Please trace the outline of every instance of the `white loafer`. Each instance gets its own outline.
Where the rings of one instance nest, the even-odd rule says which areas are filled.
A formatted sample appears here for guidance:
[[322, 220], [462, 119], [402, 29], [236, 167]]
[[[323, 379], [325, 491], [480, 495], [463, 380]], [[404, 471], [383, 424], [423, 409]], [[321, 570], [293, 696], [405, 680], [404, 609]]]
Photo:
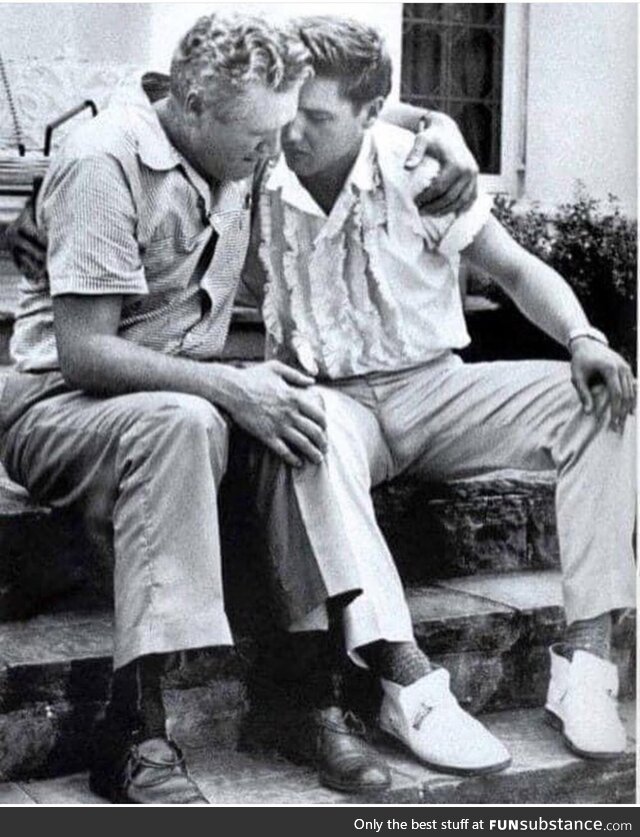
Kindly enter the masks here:
[[380, 713], [380, 726], [384, 731], [402, 742], [424, 763], [435, 770], [462, 775], [494, 772], [505, 768], [511, 763], [511, 757], [504, 745], [481, 724], [460, 707], [449, 686], [449, 672], [439, 667], [409, 686], [403, 687], [386, 680], [381, 681], [384, 692]]
[[619, 757], [626, 750], [626, 734], [617, 709], [618, 675], [616, 665], [584, 650], [575, 650], [570, 661], [558, 653], [558, 646], [552, 646], [550, 650], [551, 662], [551, 677], [547, 696], [546, 707], [551, 723], [562, 731], [564, 739], [571, 750], [582, 757], [600, 759], [609, 759]]

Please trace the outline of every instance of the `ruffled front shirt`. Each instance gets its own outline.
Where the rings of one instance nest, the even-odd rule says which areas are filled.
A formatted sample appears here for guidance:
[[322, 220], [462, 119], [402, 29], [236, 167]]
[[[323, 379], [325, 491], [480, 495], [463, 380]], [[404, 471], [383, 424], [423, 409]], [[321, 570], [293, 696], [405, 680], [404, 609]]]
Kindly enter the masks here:
[[492, 204], [489, 197], [481, 194], [468, 211], [456, 217], [433, 218], [419, 215], [413, 199], [438, 172], [437, 162], [425, 163], [415, 172], [406, 171], [403, 163], [415, 139], [411, 133], [380, 122], [366, 133], [357, 159], [331, 213], [327, 216], [281, 158], [263, 182], [259, 210], [259, 257], [267, 277], [262, 308], [267, 335], [267, 355], [299, 366], [320, 378], [332, 379], [411, 367], [469, 343], [458, 279], [460, 252], [469, 245], [488, 219]]

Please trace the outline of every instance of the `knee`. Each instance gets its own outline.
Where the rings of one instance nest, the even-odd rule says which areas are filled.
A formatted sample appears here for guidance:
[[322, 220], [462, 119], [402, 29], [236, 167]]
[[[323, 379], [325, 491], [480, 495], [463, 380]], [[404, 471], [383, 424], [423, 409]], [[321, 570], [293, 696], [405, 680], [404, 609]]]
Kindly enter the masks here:
[[226, 462], [228, 447], [228, 424], [216, 407], [201, 397], [176, 393], [157, 393], [143, 399], [131, 428], [131, 440], [135, 446], [142, 445], [148, 455], [152, 450], [161, 453], [163, 457], [169, 456], [171, 452], [191, 460], [195, 458], [210, 460], [213, 454], [222, 463]]
[[226, 436], [228, 428], [227, 423], [217, 408], [209, 402], [199, 396], [185, 395], [180, 395], [158, 409], [155, 418], [162, 423], [166, 423], [168, 427], [188, 433], [205, 433], [209, 435], [219, 435]]

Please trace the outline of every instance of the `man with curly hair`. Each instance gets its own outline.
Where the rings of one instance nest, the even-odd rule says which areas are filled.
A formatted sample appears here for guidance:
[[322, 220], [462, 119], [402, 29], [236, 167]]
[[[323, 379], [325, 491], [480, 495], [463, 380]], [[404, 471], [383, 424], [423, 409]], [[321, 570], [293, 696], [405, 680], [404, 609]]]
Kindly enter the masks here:
[[37, 226], [48, 242], [46, 269], [25, 278], [11, 348], [16, 367], [5, 383], [1, 402], [0, 453], [9, 475], [44, 503], [79, 510], [91, 533], [113, 551], [115, 614], [113, 686], [105, 720], [95, 737], [90, 779], [93, 790], [115, 802], [199, 804], [206, 801], [186, 771], [182, 754], [166, 734], [160, 675], [166, 654], [180, 650], [228, 644], [232, 641], [223, 603], [216, 497], [227, 463], [229, 428], [233, 422], [289, 462], [322, 460], [326, 444], [324, 412], [310, 375], [275, 361], [241, 369], [220, 361], [249, 239], [252, 175], [265, 159], [278, 154], [281, 128], [295, 118], [301, 85], [309, 75], [308, 53], [298, 37], [256, 18], [214, 14], [200, 19], [182, 39], [172, 61], [169, 94], [153, 104], [144, 95], [110, 108], [72, 134], [51, 164], [37, 203]]
[[181, 40], [172, 62], [170, 96], [156, 107], [144, 100], [108, 109], [74, 133], [52, 162], [38, 202], [38, 223], [48, 237], [47, 273], [26, 284], [11, 346], [18, 370], [7, 381], [2, 404], [3, 424], [2, 453], [8, 472], [34, 495], [56, 506], [75, 506], [113, 546], [115, 615], [113, 690], [104, 725], [94, 745], [91, 788], [115, 802], [196, 804], [206, 802], [185, 769], [180, 750], [167, 738], [159, 678], [163, 655], [177, 650], [227, 644], [232, 641], [222, 599], [216, 494], [226, 467], [230, 419], [260, 435], [287, 410], [306, 418], [316, 439], [323, 435], [323, 416], [305, 392], [309, 378], [276, 362], [257, 372], [206, 361], [221, 354], [249, 234], [250, 177], [258, 160], [277, 151], [281, 128], [295, 116], [300, 86], [309, 73], [306, 49], [286, 32], [255, 18], [202, 17]]

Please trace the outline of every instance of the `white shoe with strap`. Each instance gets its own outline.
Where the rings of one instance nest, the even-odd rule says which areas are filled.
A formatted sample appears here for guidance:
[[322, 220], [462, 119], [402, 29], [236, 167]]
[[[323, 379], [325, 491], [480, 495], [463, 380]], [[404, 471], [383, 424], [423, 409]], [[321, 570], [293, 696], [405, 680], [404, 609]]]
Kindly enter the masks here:
[[572, 751], [583, 757], [598, 759], [613, 759], [623, 754], [626, 748], [626, 734], [618, 712], [618, 673], [616, 665], [582, 649], [574, 651], [570, 660], [561, 653], [562, 646], [556, 644], [550, 648], [551, 664], [551, 674], [546, 704], [550, 722], [563, 733], [564, 740]]
[[385, 732], [399, 740], [416, 756], [429, 767], [439, 771], [463, 775], [489, 773], [504, 769], [511, 763], [511, 757], [504, 745], [479, 722], [461, 708], [451, 691], [449, 672], [439, 667], [412, 684], [404, 687], [387, 680], [381, 680], [384, 693], [380, 714], [380, 726]]

